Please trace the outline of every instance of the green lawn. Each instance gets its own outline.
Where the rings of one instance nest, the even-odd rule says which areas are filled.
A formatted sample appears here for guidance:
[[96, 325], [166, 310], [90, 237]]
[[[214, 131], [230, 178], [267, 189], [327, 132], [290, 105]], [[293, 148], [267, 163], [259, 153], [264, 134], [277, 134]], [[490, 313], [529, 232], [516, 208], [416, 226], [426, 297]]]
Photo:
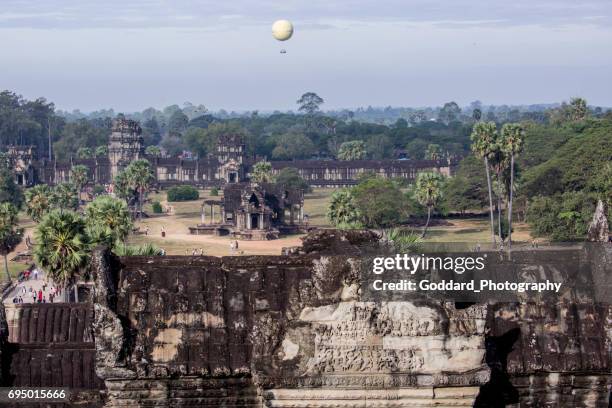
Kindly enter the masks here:
[[314, 226], [331, 227], [331, 225], [326, 217], [326, 213], [330, 200], [331, 196], [336, 189], [326, 188], [324, 189], [321, 188], [317, 189], [313, 189], [313, 192], [305, 195], [304, 213], [308, 215], [309, 219], [309, 224]]

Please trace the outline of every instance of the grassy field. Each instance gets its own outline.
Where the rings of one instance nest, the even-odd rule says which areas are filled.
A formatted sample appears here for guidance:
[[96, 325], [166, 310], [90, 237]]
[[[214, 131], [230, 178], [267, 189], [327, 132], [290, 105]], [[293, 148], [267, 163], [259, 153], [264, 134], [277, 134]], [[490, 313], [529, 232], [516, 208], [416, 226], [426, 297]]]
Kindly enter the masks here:
[[313, 192], [305, 195], [304, 212], [309, 218], [309, 224], [314, 226], [327, 227], [331, 227], [331, 225], [326, 217], [326, 212], [331, 196], [336, 189], [313, 189]]
[[[225, 237], [189, 235], [189, 227], [201, 223], [201, 205], [206, 199], [223, 200], [222, 193], [218, 196], [211, 196], [209, 190], [200, 190], [198, 200], [167, 203], [166, 192], [163, 191], [149, 195], [150, 202], [159, 201], [163, 208], [171, 207], [172, 212], [160, 214], [154, 214], [150, 203], [144, 206], [149, 217], [134, 223], [142, 231], [148, 228], [149, 235], [140, 234], [132, 235], [128, 238], [128, 243], [133, 244], [152, 243], [166, 250], [167, 255], [191, 255], [192, 251], [202, 249], [206, 255], [222, 256], [230, 255], [230, 237]], [[446, 220], [445, 225], [430, 227], [425, 241], [438, 243], [449, 242], [459, 242], [487, 244], [490, 240], [489, 224], [487, 218], [476, 218]], [[304, 213], [309, 215], [309, 225], [325, 228], [332, 227], [326, 217], [326, 211], [334, 189], [314, 189], [314, 191], [306, 195]], [[270, 241], [240, 241], [240, 253], [246, 255], [260, 254], [279, 255], [284, 247], [301, 246], [301, 234]], [[531, 242], [527, 224], [515, 223], [513, 237], [515, 241]], [[20, 224], [25, 230], [24, 236], [33, 236], [33, 229], [35, 225], [25, 214], [20, 214]], [[9, 262], [10, 273], [14, 276], [28, 266], [20, 263]], [[18, 251], [26, 250], [23, 241], [14, 253], [9, 255], [9, 260]], [[215, 221], [221, 221], [218, 206], [215, 210]], [[166, 232], [166, 238], [161, 237], [162, 227]], [[207, 223], [209, 220], [209, 210], [207, 206]], [[416, 228], [415, 232], [419, 233], [421, 228]]]

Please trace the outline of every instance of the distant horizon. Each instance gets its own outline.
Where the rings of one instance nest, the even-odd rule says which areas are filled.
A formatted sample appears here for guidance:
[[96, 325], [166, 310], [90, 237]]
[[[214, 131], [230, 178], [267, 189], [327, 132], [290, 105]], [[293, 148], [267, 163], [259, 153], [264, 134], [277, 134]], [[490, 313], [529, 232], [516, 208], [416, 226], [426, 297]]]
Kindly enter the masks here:
[[[43, 94], [61, 110], [91, 112], [110, 105], [118, 112], [135, 112], [148, 106], [164, 106], [189, 100], [205, 101], [212, 110], [261, 111], [292, 110], [301, 92], [315, 91], [326, 100], [325, 110], [356, 106], [438, 106], [453, 100], [463, 106], [477, 98], [493, 105], [517, 105], [529, 100], [559, 102], [579, 95], [595, 106], [612, 106], [612, 3], [608, 0], [512, 0], [449, 0], [438, 2], [419, 0], [309, 0], [252, 2], [245, 0], [226, 2], [207, 0], [108, 0], [101, 2], [70, 0], [4, 0], [0, 12], [0, 55], [2, 66], [1, 88], [13, 89], [30, 100]], [[278, 19], [289, 19], [295, 27], [293, 38], [281, 43], [272, 38], [271, 24]]]

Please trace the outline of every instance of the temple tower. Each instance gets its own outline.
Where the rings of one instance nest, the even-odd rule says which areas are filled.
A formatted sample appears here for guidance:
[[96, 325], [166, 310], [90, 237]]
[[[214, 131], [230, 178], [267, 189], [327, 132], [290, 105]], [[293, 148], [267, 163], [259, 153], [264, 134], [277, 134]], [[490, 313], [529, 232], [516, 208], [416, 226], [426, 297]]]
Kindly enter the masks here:
[[111, 170], [111, 175], [112, 179], [130, 163], [130, 162], [144, 157], [144, 147], [142, 134], [142, 130], [137, 121], [120, 118], [113, 121], [111, 134], [108, 147]]
[[241, 136], [234, 134], [220, 136], [217, 145], [217, 159], [220, 165], [217, 177], [227, 183], [237, 183], [243, 181], [244, 177], [244, 164], [246, 152], [246, 148]]

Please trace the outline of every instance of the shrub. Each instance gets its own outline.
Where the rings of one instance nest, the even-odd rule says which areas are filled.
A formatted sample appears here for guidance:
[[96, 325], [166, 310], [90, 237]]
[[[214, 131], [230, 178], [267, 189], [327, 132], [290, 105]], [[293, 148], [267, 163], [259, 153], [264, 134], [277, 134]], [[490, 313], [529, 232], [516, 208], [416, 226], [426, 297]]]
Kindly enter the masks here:
[[199, 196], [198, 190], [192, 186], [184, 185], [176, 186], [169, 189], [167, 193], [167, 200], [170, 202], [186, 201], [197, 200]]
[[152, 204], [152, 209], [153, 213], [158, 214], [162, 213], [163, 211], [162, 207], [159, 201], [154, 201]]
[[210, 195], [213, 196], [217, 196], [219, 195], [219, 191], [218, 188], [214, 187], [213, 187], [210, 192]]

